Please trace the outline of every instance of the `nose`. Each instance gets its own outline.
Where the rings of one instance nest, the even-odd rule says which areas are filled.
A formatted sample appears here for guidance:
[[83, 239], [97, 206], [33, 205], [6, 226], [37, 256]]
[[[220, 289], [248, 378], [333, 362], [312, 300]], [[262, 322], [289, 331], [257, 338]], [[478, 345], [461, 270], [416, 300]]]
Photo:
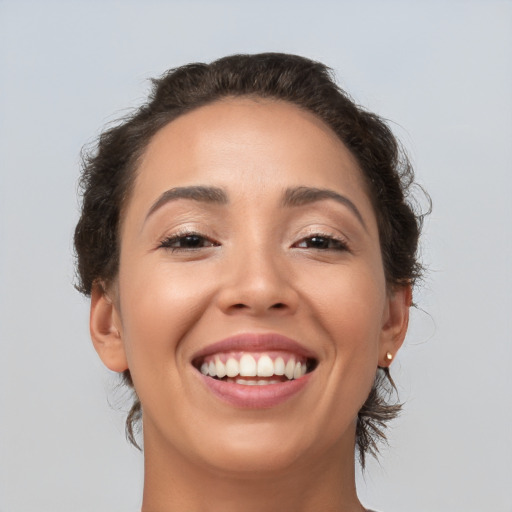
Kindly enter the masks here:
[[272, 251], [261, 248], [258, 250], [246, 251], [226, 260], [223, 275], [221, 288], [218, 294], [218, 307], [227, 314], [244, 314], [254, 316], [260, 316], [269, 315], [276, 316], [293, 314], [297, 310], [299, 295], [293, 284], [293, 272], [290, 264], [283, 255], [279, 255]]

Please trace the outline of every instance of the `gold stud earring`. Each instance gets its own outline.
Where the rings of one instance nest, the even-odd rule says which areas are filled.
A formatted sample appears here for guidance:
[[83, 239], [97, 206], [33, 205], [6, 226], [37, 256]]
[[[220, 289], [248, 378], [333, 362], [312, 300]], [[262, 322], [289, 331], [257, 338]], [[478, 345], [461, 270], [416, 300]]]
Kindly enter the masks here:
[[385, 356], [387, 361], [390, 362], [391, 362], [393, 358], [393, 354], [388, 351]]

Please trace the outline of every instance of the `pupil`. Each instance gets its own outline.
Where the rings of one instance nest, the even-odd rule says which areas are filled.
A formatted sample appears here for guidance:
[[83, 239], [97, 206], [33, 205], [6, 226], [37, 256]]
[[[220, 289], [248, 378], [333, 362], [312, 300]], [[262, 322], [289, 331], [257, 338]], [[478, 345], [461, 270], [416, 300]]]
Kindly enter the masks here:
[[312, 245], [313, 245], [318, 248], [325, 248], [327, 245], [327, 241], [325, 238], [319, 237], [313, 237], [311, 240]]
[[190, 235], [185, 237], [185, 245], [189, 246], [190, 247], [195, 247], [199, 246], [200, 242], [200, 237], [194, 235]]

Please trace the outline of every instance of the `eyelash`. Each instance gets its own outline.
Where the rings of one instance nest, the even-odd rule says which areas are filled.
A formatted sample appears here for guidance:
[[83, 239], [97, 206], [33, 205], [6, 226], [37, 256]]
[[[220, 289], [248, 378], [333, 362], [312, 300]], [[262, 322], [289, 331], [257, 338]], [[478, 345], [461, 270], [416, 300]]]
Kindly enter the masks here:
[[[173, 252], [182, 251], [195, 251], [204, 248], [221, 246], [220, 244], [205, 236], [200, 233], [185, 231], [186, 232], [177, 233], [164, 239], [160, 242], [159, 247], [170, 250]], [[316, 243], [320, 242], [325, 247], [303, 247], [306, 249], [314, 249], [322, 251], [349, 251], [349, 247], [345, 240], [339, 238], [329, 234], [323, 233], [314, 233], [303, 238], [294, 244], [294, 248], [300, 244], [317, 239]], [[182, 243], [188, 239], [190, 243], [194, 238], [195, 242], [204, 244], [205, 242], [209, 245], [204, 245], [189, 247], [182, 247], [174, 246], [174, 244]]]
[[[220, 244], [199, 233], [195, 232], [185, 231], [186, 232], [177, 233], [162, 240], [159, 245], [159, 248], [169, 249], [173, 252], [182, 251], [193, 251], [209, 247], [216, 247], [220, 245]], [[193, 237], [197, 241], [203, 242], [208, 242], [209, 246], [202, 245], [198, 247], [177, 247], [172, 245], [183, 242], [187, 239], [189, 239], [189, 243]]]
[[342, 239], [331, 234], [323, 233], [317, 232], [319, 233], [313, 233], [310, 235], [301, 239], [295, 245], [299, 244], [316, 239], [320, 240], [331, 246], [326, 247], [304, 247], [307, 249], [315, 249], [323, 251], [327, 250], [334, 251], [349, 251], [349, 247], [346, 241]]

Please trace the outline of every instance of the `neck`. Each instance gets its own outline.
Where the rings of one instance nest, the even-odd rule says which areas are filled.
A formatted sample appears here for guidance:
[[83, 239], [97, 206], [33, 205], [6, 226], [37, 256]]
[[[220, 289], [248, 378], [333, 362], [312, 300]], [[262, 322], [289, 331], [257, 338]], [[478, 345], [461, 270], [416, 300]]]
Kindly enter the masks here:
[[361, 512], [365, 510], [356, 496], [354, 465], [354, 442], [341, 442], [339, 447], [331, 453], [294, 462], [289, 468], [272, 471], [245, 473], [222, 470], [205, 466], [187, 459], [172, 447], [168, 445], [163, 448], [161, 443], [156, 441], [156, 437], [145, 432], [145, 474], [142, 512], [202, 512], [206, 509], [210, 512], [262, 512], [281, 512], [288, 509], [297, 512]]

